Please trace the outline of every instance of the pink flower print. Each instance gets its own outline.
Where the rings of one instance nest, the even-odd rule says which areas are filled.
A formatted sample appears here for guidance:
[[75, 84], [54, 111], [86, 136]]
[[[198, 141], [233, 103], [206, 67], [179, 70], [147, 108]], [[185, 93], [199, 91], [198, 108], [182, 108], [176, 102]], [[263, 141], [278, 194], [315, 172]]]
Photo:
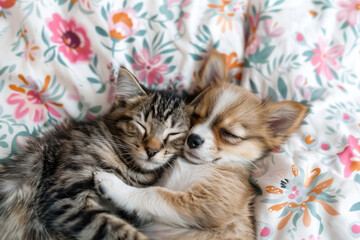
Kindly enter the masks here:
[[108, 19], [109, 33], [111, 37], [120, 40], [131, 37], [136, 33], [140, 26], [140, 22], [135, 11], [133, 9], [129, 8], [125, 8], [125, 9], [118, 10], [116, 11], [110, 12]]
[[259, 34], [254, 34], [249, 41], [246, 48], [246, 54], [252, 54], [256, 53], [257, 50], [260, 45], [262, 40], [261, 36], [257, 35]]
[[350, 227], [348, 228], [351, 235], [354, 239], [356, 239], [360, 237], [360, 221], [357, 221], [352, 223], [348, 226]]
[[331, 146], [330, 145], [328, 142], [322, 142], [320, 146], [322, 150], [326, 151], [330, 149]]
[[272, 25], [273, 21], [272, 19], [265, 19], [264, 22], [265, 31], [268, 36], [273, 38], [281, 36], [285, 31], [286, 30], [282, 27], [277, 27], [277, 21], [274, 25], [273, 23]]
[[[179, 6], [182, 10], [183, 9], [191, 3], [191, 0], [166, 0], [166, 5], [167, 9], [169, 9], [176, 4], [179, 4]], [[182, 27], [184, 18], [188, 19], [190, 16], [191, 15], [187, 12], [183, 12], [182, 16], [177, 20], [177, 28], [180, 29]]]
[[354, 122], [355, 120], [353, 117], [346, 112], [344, 112], [340, 114], [339, 115], [338, 117], [344, 122], [350, 124]]
[[336, 86], [340, 89], [340, 90], [345, 91], [345, 88], [343, 86], [339, 85]]
[[344, 176], [345, 178], [349, 178], [354, 171], [360, 171], [360, 146], [359, 142], [354, 136], [350, 135], [349, 134], [348, 141], [348, 145], [343, 151], [343, 152], [336, 154], [339, 158], [341, 163], [345, 166], [344, 171]]
[[357, 17], [360, 10], [360, 0], [349, 0], [349, 2], [341, 1], [340, 0], [339, 5], [341, 9], [337, 14], [337, 20], [340, 21], [344, 20], [345, 19], [350, 26], [354, 26], [357, 22]]
[[257, 50], [260, 45], [262, 40], [261, 36], [257, 34], [257, 27], [259, 23], [259, 13], [257, 13], [255, 17], [251, 16], [249, 16], [250, 25], [251, 29], [251, 37], [247, 44], [246, 50], [246, 54], [254, 54]]
[[45, 91], [48, 89], [50, 82], [50, 76], [46, 76], [43, 88], [39, 89], [35, 82], [31, 78], [25, 79], [25, 77], [20, 74], [19, 77], [25, 84], [27, 86], [23, 87], [17, 86], [12, 84], [8, 87], [15, 92], [10, 95], [7, 100], [7, 103], [11, 105], [17, 105], [14, 116], [15, 119], [22, 119], [25, 115], [29, 115], [33, 122], [36, 123], [43, 121], [45, 117], [46, 112], [48, 112], [53, 116], [60, 118], [62, 116], [55, 110], [54, 106], [61, 107], [63, 104], [52, 101], [50, 95]]
[[179, 18], [177, 25], [177, 28], [180, 29], [181, 29], [183, 22], [184, 18], [188, 19], [190, 16], [190, 14], [186, 12], [184, 12], [183, 16]]
[[298, 44], [305, 46], [307, 45], [305, 38], [303, 34], [299, 32], [296, 32], [294, 36], [295, 39]]
[[298, 42], [302, 42], [304, 40], [304, 36], [300, 33], [297, 33], [296, 35], [296, 39]]
[[298, 191], [297, 186], [293, 186], [292, 191], [292, 193], [287, 197], [292, 200], [296, 198], [298, 195], [299, 197], [299, 189]]
[[256, 32], [259, 22], [259, 18], [260, 16], [258, 12], [255, 16], [255, 17], [251, 15], [249, 17], [250, 25], [251, 29], [251, 33], [254, 34]]
[[167, 8], [170, 8], [177, 3], [181, 3], [180, 6], [180, 7], [184, 7], [188, 6], [191, 2], [191, 0], [166, 0], [166, 4]]
[[169, 69], [167, 65], [165, 64], [160, 63], [161, 61], [161, 55], [157, 54], [155, 56], [151, 57], [149, 52], [147, 48], [143, 48], [142, 51], [142, 56], [141, 56], [137, 53], [135, 53], [134, 57], [136, 61], [137, 62], [132, 64], [132, 68], [136, 70], [137, 71], [141, 71], [138, 77], [140, 81], [145, 81], [146, 78], [149, 86], [153, 85], [155, 83], [153, 82], [162, 83], [164, 82], [164, 78], [162, 74], [162, 73], [166, 73]]
[[316, 72], [319, 75], [323, 73], [328, 80], [332, 80], [334, 76], [331, 70], [337, 70], [341, 68], [340, 64], [337, 59], [343, 54], [344, 50], [344, 46], [342, 45], [338, 45], [330, 47], [327, 41], [323, 40], [324, 39], [319, 38], [316, 49], [312, 50], [313, 54], [314, 54], [311, 58], [311, 63], [315, 66], [317, 67]]
[[36, 56], [36, 51], [39, 50], [39, 47], [34, 44], [35, 43], [26, 42], [25, 45], [24, 55], [25, 61], [28, 61], [29, 58], [31, 61], [34, 61]]
[[[322, 240], [323, 239], [319, 236], [318, 235], [315, 239], [315, 236], [312, 234], [310, 234], [308, 240]], [[303, 238], [300, 240], [306, 240], [308, 239]]]
[[234, 12], [238, 12], [243, 11], [243, 8], [244, 10], [246, 4], [243, 2], [236, 2], [238, 3], [234, 3], [234, 7], [233, 10]]
[[66, 58], [72, 63], [76, 63], [78, 61], [88, 61], [92, 52], [90, 48], [91, 44], [89, 39], [84, 28], [82, 27], [73, 20], [67, 21], [63, 20], [59, 14], [53, 14], [53, 19], [49, 20], [47, 24], [49, 28], [53, 34], [51, 37], [51, 41], [59, 45], [59, 51], [63, 53]]
[[261, 231], [260, 233], [260, 237], [266, 237], [270, 235], [271, 231], [268, 227], [264, 227]]
[[258, 228], [257, 229], [258, 234], [257, 234], [259, 238], [257, 239], [262, 240], [266, 240], [271, 239], [272, 236], [274, 231], [272, 226], [268, 223], [266, 223], [259, 221], [257, 224]]

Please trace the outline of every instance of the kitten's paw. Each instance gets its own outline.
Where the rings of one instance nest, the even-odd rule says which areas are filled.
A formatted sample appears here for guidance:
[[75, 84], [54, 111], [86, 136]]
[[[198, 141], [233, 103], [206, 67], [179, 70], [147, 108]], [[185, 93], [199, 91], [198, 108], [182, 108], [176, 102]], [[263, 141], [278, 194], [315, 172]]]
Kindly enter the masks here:
[[111, 200], [111, 197], [109, 195], [114, 186], [119, 180], [114, 174], [106, 172], [95, 172], [94, 175], [95, 190], [97, 191], [98, 195], [99, 195], [103, 197], [108, 198], [108, 200]]

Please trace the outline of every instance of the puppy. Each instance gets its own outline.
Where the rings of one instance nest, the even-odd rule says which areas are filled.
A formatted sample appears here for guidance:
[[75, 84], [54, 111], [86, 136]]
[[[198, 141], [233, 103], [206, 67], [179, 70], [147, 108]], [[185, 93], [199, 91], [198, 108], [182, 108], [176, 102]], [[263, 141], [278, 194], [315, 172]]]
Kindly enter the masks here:
[[276, 103], [268, 101], [262, 102], [253, 94], [240, 87], [230, 83], [229, 75], [223, 58], [218, 52], [213, 52], [209, 58], [201, 75], [202, 92], [189, 105], [193, 109], [192, 128], [188, 135], [184, 148], [185, 159], [179, 159], [175, 164], [172, 170], [163, 177], [156, 187], [150, 187], [142, 189], [132, 187], [125, 184], [114, 175], [106, 172], [99, 172], [95, 174], [95, 183], [101, 194], [118, 206], [129, 211], [135, 211], [141, 219], [150, 222], [140, 229], [151, 239], [247, 239], [255, 239], [253, 215], [251, 207], [255, 193], [253, 188], [248, 181], [251, 163], [260, 158], [284, 142], [288, 136], [300, 126], [307, 112], [307, 107], [303, 104], [291, 101]]

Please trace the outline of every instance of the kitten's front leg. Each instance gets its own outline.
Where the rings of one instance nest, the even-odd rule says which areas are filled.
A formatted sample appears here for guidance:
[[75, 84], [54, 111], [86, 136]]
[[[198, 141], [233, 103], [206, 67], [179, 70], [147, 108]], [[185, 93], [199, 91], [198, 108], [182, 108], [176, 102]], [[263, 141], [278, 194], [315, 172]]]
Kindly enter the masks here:
[[129, 199], [134, 187], [130, 186], [125, 183], [114, 174], [113, 173], [105, 172], [95, 172], [94, 174], [95, 188], [100, 196], [108, 200], [113, 202], [120, 207], [123, 207], [125, 201], [126, 202], [128, 198]]
[[118, 207], [129, 212], [136, 212], [139, 217], [143, 220], [155, 220], [160, 222], [164, 222], [168, 224], [182, 225], [186, 226], [186, 223], [174, 209], [168, 205], [158, 193], [159, 187], [136, 188], [126, 184], [114, 174], [106, 172], [98, 172], [94, 174], [95, 186], [101, 196], [113, 202]]
[[150, 220], [150, 215], [149, 217], [146, 211], [141, 211], [134, 203], [134, 199], [140, 198], [138, 188], [133, 187], [125, 183], [114, 174], [107, 172], [95, 172], [94, 175], [95, 187], [99, 195], [104, 198], [114, 203], [114, 205], [120, 208], [129, 212], [136, 212], [139, 217], [143, 220]]

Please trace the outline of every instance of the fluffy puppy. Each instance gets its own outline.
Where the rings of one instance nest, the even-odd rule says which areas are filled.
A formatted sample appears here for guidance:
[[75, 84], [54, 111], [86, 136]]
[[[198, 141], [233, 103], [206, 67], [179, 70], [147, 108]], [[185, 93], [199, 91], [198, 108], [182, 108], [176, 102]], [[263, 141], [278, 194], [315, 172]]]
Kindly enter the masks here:
[[117, 206], [130, 212], [135, 211], [143, 219], [150, 222], [140, 229], [151, 239], [232, 239], [255, 239], [253, 215], [251, 207], [255, 192], [248, 180], [250, 164], [284, 142], [288, 136], [300, 126], [307, 112], [307, 107], [300, 103], [289, 101], [277, 103], [259, 100], [255, 95], [238, 86], [231, 84], [229, 80], [229, 75], [223, 58], [218, 52], [213, 52], [206, 64], [201, 76], [201, 84], [205, 89], [189, 104], [193, 109], [192, 126], [184, 147], [184, 155], [186, 160], [180, 159], [176, 162], [173, 168], [162, 178], [157, 187], [137, 188], [126, 185], [114, 175], [106, 172], [98, 172], [95, 176], [95, 181], [101, 195], [111, 201]]

